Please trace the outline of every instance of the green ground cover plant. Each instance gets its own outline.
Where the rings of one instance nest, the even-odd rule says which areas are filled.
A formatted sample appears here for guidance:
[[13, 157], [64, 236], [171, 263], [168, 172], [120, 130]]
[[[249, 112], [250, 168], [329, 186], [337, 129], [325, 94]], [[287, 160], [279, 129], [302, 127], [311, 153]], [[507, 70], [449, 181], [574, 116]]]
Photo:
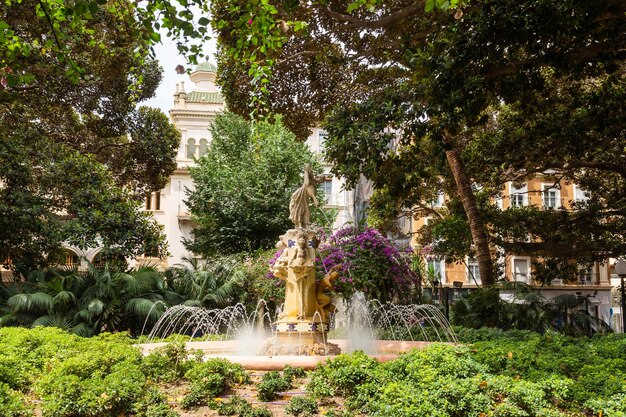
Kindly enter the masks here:
[[293, 397], [290, 401], [285, 410], [286, 414], [295, 416], [312, 417], [318, 410], [317, 404], [315, 400], [307, 397]]
[[257, 385], [257, 396], [262, 401], [273, 401], [277, 397], [279, 392], [285, 391], [292, 387], [294, 379], [305, 377], [305, 373], [304, 369], [296, 367], [292, 367], [289, 365], [285, 365], [282, 374], [277, 371], [271, 371], [263, 375], [261, 382]]
[[273, 415], [271, 411], [264, 407], [254, 407], [245, 399], [238, 395], [234, 395], [227, 400], [220, 402], [216, 402], [214, 407], [220, 416], [256, 417], [272, 417]]
[[465, 346], [433, 345], [426, 349], [413, 351], [394, 361], [380, 364], [360, 352], [350, 355], [342, 355], [315, 370], [312, 374], [307, 389], [312, 397], [322, 399], [337, 396], [345, 397], [348, 409], [372, 416], [569, 416], [601, 415], [606, 416], [626, 416], [626, 337], [613, 335], [590, 338], [573, 338], [554, 333], [540, 334], [529, 332], [505, 332], [483, 329], [463, 332], [461, 339], [476, 341]]
[[[133, 346], [134, 340], [124, 333], [114, 334], [104, 333], [91, 338], [83, 338], [55, 328], [38, 327], [31, 330], [16, 327], [0, 328], [0, 415], [8, 417], [27, 417], [35, 415], [36, 408], [44, 417], [102, 417], [114, 415], [132, 415], [136, 417], [174, 417], [178, 415], [167, 403], [164, 395], [157, 389], [158, 384], [186, 382], [190, 384], [190, 392], [183, 400], [181, 405], [187, 407], [205, 404], [234, 385], [250, 382], [248, 375], [242, 367], [222, 359], [214, 359], [204, 362], [196, 353], [185, 351], [183, 342], [170, 343], [146, 356]], [[262, 411], [244, 417], [263, 417]]]
[[[556, 333], [539, 334], [525, 331], [504, 332], [492, 329], [457, 330], [463, 345], [434, 344], [423, 350], [412, 351], [393, 361], [381, 363], [360, 352], [340, 356], [308, 373], [298, 368], [286, 367], [283, 372], [268, 372], [256, 387], [260, 400], [271, 401], [277, 393], [292, 388], [294, 379], [307, 378], [308, 398], [297, 398], [283, 410], [292, 415], [310, 415], [314, 413], [331, 416], [367, 415], [372, 416], [528, 417], [532, 416], [601, 417], [622, 417], [626, 415], [626, 337], [619, 335], [596, 336], [592, 338], [575, 338]], [[140, 417], [177, 417], [176, 405], [191, 409], [205, 404], [223, 414], [243, 417], [270, 417], [272, 412], [264, 407], [254, 407], [242, 398], [234, 396], [242, 385], [250, 382], [249, 376], [242, 367], [222, 359], [201, 360], [197, 353], [184, 351], [182, 342], [169, 344], [145, 356], [133, 345], [134, 341], [126, 334], [103, 334], [85, 339], [54, 328], [0, 328], [0, 415], [10, 417], [100, 417], [116, 415]], [[166, 392], [173, 386], [181, 387], [186, 396], [174, 402]], [[226, 401], [218, 397], [230, 395]], [[320, 411], [312, 411], [319, 404]]]
[[276, 398], [279, 392], [285, 391], [291, 387], [291, 380], [283, 376], [277, 371], [271, 371], [263, 375], [261, 382], [258, 385], [258, 393], [257, 395], [260, 400], [265, 402], [272, 401]]
[[195, 406], [206, 405], [214, 398], [219, 395], [224, 394], [227, 389], [235, 385], [249, 382], [249, 377], [246, 371], [240, 365], [232, 363], [224, 359], [215, 358], [204, 362], [197, 362], [185, 373], [185, 377], [191, 384], [191, 392], [183, 399], [182, 405], [185, 410]]

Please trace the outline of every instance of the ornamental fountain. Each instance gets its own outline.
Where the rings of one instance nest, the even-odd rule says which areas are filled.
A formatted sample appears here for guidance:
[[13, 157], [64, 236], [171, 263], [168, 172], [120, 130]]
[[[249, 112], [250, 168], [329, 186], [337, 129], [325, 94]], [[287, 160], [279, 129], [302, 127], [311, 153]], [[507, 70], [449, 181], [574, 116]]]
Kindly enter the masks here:
[[[317, 207], [316, 188], [323, 177], [316, 177], [308, 165], [304, 169], [304, 184], [294, 192], [290, 201], [290, 218], [295, 226], [279, 238], [276, 247], [283, 252], [270, 267], [272, 274], [285, 282], [285, 299], [283, 310], [272, 320], [267, 312], [257, 317], [257, 311], [267, 311], [259, 308], [249, 316], [241, 304], [221, 309], [206, 310], [198, 307], [176, 306], [168, 309], [155, 325], [148, 339], [163, 338], [176, 333], [191, 334], [191, 339], [198, 335], [226, 333], [232, 340], [205, 342], [187, 342], [188, 349], [202, 350], [205, 356], [224, 357], [249, 369], [264, 370], [281, 369], [287, 364], [310, 369], [340, 353], [362, 350], [382, 361], [393, 359], [400, 353], [415, 348], [422, 348], [431, 342], [415, 341], [410, 329], [417, 325], [424, 337], [429, 339], [425, 327], [432, 329], [437, 341], [456, 342], [456, 338], [443, 314], [433, 305], [411, 305], [405, 306], [383, 305], [375, 300], [367, 302], [362, 295], [353, 301], [344, 313], [349, 322], [345, 332], [348, 338], [332, 340], [327, 338], [332, 313], [336, 311], [331, 296], [334, 281], [338, 278], [341, 264], [331, 268], [321, 280], [316, 281], [315, 262], [319, 239], [310, 221], [309, 198]], [[394, 324], [402, 328], [398, 331], [412, 340], [375, 340], [374, 327], [392, 329]], [[272, 336], [256, 335], [239, 340], [237, 335], [252, 335], [254, 327], [263, 327], [266, 321], [271, 324]], [[148, 343], [141, 345], [145, 353], [164, 343]]]

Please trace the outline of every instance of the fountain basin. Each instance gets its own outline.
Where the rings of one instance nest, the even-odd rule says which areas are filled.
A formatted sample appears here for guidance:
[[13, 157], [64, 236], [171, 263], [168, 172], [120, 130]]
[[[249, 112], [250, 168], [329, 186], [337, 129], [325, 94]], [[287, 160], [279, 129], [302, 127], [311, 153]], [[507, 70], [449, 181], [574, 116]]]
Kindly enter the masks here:
[[[196, 350], [202, 351], [205, 358], [223, 358], [241, 365], [248, 370], [259, 370], [263, 371], [282, 370], [285, 365], [303, 368], [308, 370], [313, 369], [320, 363], [325, 363], [337, 356], [278, 356], [256, 355], [239, 355], [241, 342], [234, 340], [227, 341], [212, 341], [186, 342], [186, 348], [191, 351]], [[396, 359], [399, 355], [413, 349], [423, 349], [436, 342], [416, 341], [405, 341], [373, 340], [374, 353], [365, 352], [370, 356], [381, 362], [385, 362]], [[329, 339], [328, 342], [339, 346], [345, 353], [353, 351], [350, 340], [344, 339]], [[149, 354], [152, 350], [166, 345], [168, 343], [146, 343], [138, 345], [142, 350], [143, 354]]]

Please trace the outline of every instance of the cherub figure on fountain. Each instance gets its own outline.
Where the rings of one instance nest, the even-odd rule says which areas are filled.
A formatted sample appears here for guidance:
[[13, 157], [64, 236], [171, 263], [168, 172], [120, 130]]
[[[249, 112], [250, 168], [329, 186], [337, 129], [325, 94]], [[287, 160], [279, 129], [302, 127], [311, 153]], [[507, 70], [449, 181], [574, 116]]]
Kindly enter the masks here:
[[331, 303], [332, 299], [330, 294], [333, 290], [334, 282], [340, 275], [341, 263], [332, 267], [328, 272], [316, 285], [316, 293], [317, 309], [322, 319], [322, 323], [328, 323], [330, 313], [334, 313], [336, 310], [336, 306]]

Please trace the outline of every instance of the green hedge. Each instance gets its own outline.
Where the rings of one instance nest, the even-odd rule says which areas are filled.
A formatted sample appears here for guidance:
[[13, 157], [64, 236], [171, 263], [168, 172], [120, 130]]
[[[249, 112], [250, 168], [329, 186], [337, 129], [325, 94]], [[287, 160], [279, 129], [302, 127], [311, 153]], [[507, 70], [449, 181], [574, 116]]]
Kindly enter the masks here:
[[0, 416], [5, 417], [29, 417], [35, 414], [35, 404], [44, 417], [103, 417], [123, 415], [132, 415], [136, 417], [172, 417], [177, 415], [165, 401], [164, 397], [154, 386], [158, 383], [185, 380], [190, 383], [191, 393], [185, 398], [184, 405], [205, 404], [215, 396], [221, 394], [232, 385], [249, 381], [248, 375], [241, 366], [219, 359], [203, 362], [200, 356], [185, 351], [183, 343], [169, 344], [145, 356], [133, 345], [134, 341], [125, 334], [104, 334], [86, 339], [67, 333], [59, 329], [39, 327], [31, 330], [10, 327], [0, 329]]
[[[312, 399], [321, 400], [337, 396], [344, 397], [351, 412], [377, 416], [478, 416], [558, 416], [581, 417], [585, 416], [626, 417], [626, 337], [616, 335], [588, 338], [573, 338], [554, 333], [508, 332], [483, 329], [458, 331], [460, 339], [472, 342], [457, 346], [435, 344], [426, 349], [409, 352], [396, 360], [382, 364], [362, 353], [342, 355], [311, 372], [307, 389]], [[78, 337], [54, 328], [0, 328], [0, 415], [10, 417], [30, 417], [40, 412], [44, 417], [100, 417], [116, 415], [132, 415], [136, 417], [172, 417], [176, 415], [157, 388], [160, 383], [187, 382], [190, 391], [181, 405], [187, 408], [207, 404], [214, 407], [213, 398], [240, 384], [249, 383], [249, 376], [240, 366], [221, 359], [202, 361], [199, 355], [185, 351], [182, 343], [173, 343], [144, 356], [132, 345], [133, 340], [123, 334], [104, 334], [88, 339]], [[303, 370], [288, 368], [281, 375], [276, 373], [264, 378], [268, 393], [283, 389], [277, 381], [288, 387], [292, 379], [303, 377]], [[241, 415], [268, 415], [267, 409], [242, 407]], [[293, 413], [305, 412], [301, 404], [292, 404]]]

